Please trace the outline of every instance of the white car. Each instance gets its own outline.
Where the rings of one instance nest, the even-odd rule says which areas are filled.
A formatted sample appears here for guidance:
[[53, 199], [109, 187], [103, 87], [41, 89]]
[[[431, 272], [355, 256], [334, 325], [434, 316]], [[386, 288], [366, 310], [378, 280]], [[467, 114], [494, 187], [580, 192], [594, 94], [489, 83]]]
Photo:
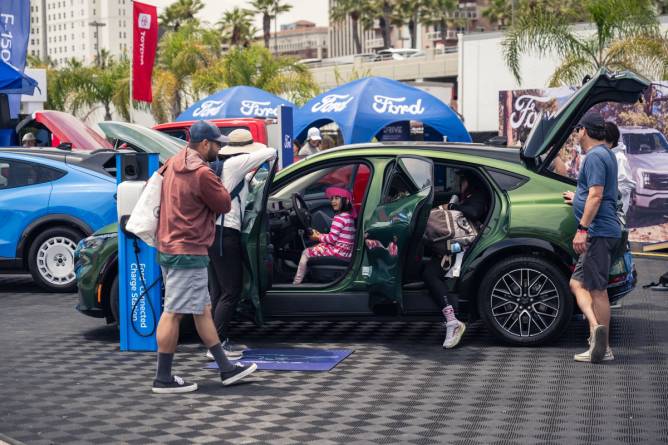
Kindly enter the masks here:
[[401, 49], [394, 49], [393, 48], [389, 49], [381, 50], [376, 53], [375, 61], [388, 60], [403, 60], [411, 58], [425, 57], [426, 55], [423, 51], [416, 49], [407, 48]]
[[644, 127], [620, 127], [619, 129], [625, 145], [627, 157], [633, 178], [636, 182], [635, 194], [633, 203], [637, 209], [661, 211], [668, 211], [668, 142], [663, 134], [656, 129]]

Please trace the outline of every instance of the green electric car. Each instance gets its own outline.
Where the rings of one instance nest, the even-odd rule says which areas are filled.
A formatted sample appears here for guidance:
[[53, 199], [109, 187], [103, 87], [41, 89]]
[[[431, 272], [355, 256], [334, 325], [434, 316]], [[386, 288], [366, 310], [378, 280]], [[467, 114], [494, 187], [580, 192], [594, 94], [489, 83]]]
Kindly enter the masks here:
[[[521, 151], [473, 144], [404, 142], [352, 145], [321, 152], [276, 173], [274, 164], [257, 169], [251, 181], [242, 231], [244, 246], [244, 296], [240, 311], [253, 316], [257, 322], [270, 319], [357, 319], [373, 317], [411, 319], [439, 314], [420, 276], [424, 252], [423, 234], [431, 208], [448, 202], [459, 190], [458, 174], [465, 170], [476, 179], [485, 196], [487, 212], [476, 240], [466, 249], [453, 277], [447, 280], [452, 295], [458, 302], [458, 312], [470, 320], [481, 318], [492, 332], [509, 343], [538, 344], [555, 338], [563, 332], [576, 309], [568, 283], [576, 258], [570, 244], [577, 226], [571, 208], [563, 202], [562, 192], [574, 189], [574, 180], [560, 174], [558, 158], [579, 118], [594, 105], [609, 101], [635, 103], [649, 82], [631, 73], [614, 74], [601, 71], [575, 94], [553, 118], [540, 120]], [[118, 316], [117, 225], [109, 225], [79, 243], [76, 270], [80, 295], [79, 312], [113, 322]], [[302, 250], [310, 244], [306, 235], [310, 227], [326, 233], [334, 216], [324, 190], [332, 185], [350, 189], [357, 214], [356, 245], [351, 260], [329, 257], [311, 258], [305, 281], [300, 286], [291, 285]], [[614, 303], [635, 287], [635, 271], [629, 252], [615, 261], [610, 274], [609, 296]]]

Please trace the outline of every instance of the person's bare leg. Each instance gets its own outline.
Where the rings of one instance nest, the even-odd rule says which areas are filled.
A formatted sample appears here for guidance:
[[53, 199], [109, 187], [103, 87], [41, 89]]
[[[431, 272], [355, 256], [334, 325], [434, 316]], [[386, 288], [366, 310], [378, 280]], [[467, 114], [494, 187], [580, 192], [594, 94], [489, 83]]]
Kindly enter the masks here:
[[307, 251], [308, 250], [304, 250], [301, 256], [297, 270], [293, 280], [293, 285], [298, 285], [302, 283], [307, 270], [307, 264], [309, 259], [309, 255]]
[[578, 306], [587, 319], [590, 330], [590, 338], [596, 325], [600, 324], [595, 312], [593, 300], [591, 293], [583, 287], [582, 283], [574, 279], [570, 279], [570, 287], [575, 296]]
[[211, 306], [207, 305], [203, 313], [199, 315], [193, 313], [193, 318], [195, 323], [196, 329], [204, 345], [209, 348], [221, 342], [220, 341], [211, 313]]
[[591, 291], [594, 312], [598, 323], [607, 327], [606, 346], [609, 346], [609, 332], [611, 313], [607, 290], [602, 290]]
[[158, 353], [174, 353], [178, 342], [180, 322], [183, 314], [179, 314], [164, 312], [161, 316], [158, 325], [156, 334], [157, 334]]

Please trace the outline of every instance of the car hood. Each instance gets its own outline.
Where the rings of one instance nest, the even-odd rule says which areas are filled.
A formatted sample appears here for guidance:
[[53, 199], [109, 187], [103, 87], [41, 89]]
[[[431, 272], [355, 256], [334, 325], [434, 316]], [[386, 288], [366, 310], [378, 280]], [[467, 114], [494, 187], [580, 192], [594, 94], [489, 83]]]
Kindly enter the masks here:
[[179, 151], [184, 147], [185, 142], [158, 131], [138, 125], [124, 122], [105, 121], [98, 124], [102, 131], [109, 140], [115, 143], [117, 149], [121, 144], [125, 143], [143, 152], [154, 153], [159, 153], [161, 162], [163, 162]]
[[656, 153], [650, 153], [638, 155], [627, 154], [627, 158], [629, 162], [629, 166], [635, 171], [640, 168], [645, 171], [658, 172], [664, 173], [668, 171], [668, 152], [662, 153], [658, 152]]
[[112, 223], [108, 225], [101, 228], [93, 233], [93, 235], [103, 235], [117, 233], [118, 231], [118, 224], [116, 223]]
[[89, 150], [95, 150], [103, 148], [112, 148], [112, 145], [103, 137], [82, 121], [72, 115], [62, 112], [50, 110], [34, 112], [33, 119], [47, 127], [54, 137], [58, 139], [59, 143], [70, 143], [74, 149]]

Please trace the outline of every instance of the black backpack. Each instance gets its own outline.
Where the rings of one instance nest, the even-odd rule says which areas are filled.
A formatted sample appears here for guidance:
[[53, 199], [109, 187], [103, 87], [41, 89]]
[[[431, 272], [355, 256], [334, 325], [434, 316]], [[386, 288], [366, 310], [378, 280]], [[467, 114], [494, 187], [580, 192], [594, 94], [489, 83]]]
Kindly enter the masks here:
[[652, 288], [652, 290], [668, 290], [668, 272], [665, 273], [659, 277], [659, 280], [657, 284], [657, 282], [653, 282], [643, 286], [643, 288]]
[[[232, 190], [229, 194], [230, 194], [231, 201], [237, 199], [239, 204], [239, 212], [240, 222], [243, 222], [241, 204], [240, 198], [239, 196], [245, 184], [245, 178], [243, 178]], [[211, 169], [213, 170], [216, 176], [220, 178], [223, 171], [225, 159], [218, 159], [210, 164]], [[219, 237], [220, 237], [219, 253], [222, 257], [223, 253], [223, 236], [222, 232], [224, 224], [224, 215], [222, 215], [223, 221], [221, 221]]]

